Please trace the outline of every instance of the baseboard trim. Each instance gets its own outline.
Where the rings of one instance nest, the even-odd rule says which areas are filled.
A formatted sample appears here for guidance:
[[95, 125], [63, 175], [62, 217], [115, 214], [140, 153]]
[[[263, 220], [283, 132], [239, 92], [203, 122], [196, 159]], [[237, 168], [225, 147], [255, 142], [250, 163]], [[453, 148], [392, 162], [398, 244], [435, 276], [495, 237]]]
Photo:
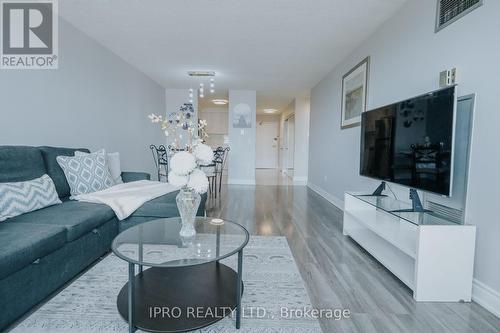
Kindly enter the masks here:
[[308, 178], [306, 177], [293, 177], [293, 184], [296, 185], [307, 185], [308, 183]]
[[496, 316], [500, 318], [500, 293], [476, 279], [473, 279], [472, 292], [472, 300], [477, 303]]
[[308, 181], [307, 185], [309, 188], [324, 198], [335, 206], [343, 211], [344, 209], [344, 201], [329, 193], [324, 190], [320, 187]]
[[227, 183], [231, 185], [255, 185], [255, 179], [228, 179]]

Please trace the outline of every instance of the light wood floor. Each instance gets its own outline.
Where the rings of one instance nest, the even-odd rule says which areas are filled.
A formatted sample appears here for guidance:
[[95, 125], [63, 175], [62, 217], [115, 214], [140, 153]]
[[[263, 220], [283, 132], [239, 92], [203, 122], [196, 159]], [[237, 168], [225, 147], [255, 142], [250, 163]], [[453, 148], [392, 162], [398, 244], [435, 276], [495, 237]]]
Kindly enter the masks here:
[[293, 170], [288, 170], [287, 174], [285, 174], [278, 169], [256, 169], [255, 174], [255, 181], [256, 185], [293, 185]]
[[317, 308], [348, 308], [352, 314], [351, 318], [338, 321], [330, 319], [321, 319], [321, 325], [324, 332], [426, 332], [451, 332], [455, 333], [466, 332], [500, 332], [500, 320], [475, 303], [460, 304], [456, 303], [414, 303], [410, 290], [373, 258], [349, 238], [342, 235], [342, 211], [305, 186], [255, 186], [223, 185], [222, 194], [216, 199], [211, 198], [207, 204], [208, 215], [236, 221], [242, 224], [254, 235], [282, 235], [286, 236], [308, 290], [313, 306]]

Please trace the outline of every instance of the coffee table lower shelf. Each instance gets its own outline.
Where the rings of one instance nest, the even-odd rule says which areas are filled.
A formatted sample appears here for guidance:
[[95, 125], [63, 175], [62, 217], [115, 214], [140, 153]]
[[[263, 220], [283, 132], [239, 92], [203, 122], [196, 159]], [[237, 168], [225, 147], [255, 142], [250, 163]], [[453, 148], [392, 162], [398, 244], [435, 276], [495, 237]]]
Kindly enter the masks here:
[[[183, 332], [199, 329], [210, 325], [231, 314], [236, 307], [238, 301], [237, 294], [237, 287], [238, 275], [234, 270], [227, 266], [218, 262], [214, 262], [200, 265], [170, 268], [152, 267], [134, 276], [133, 289], [133, 326], [137, 329], [152, 332]], [[119, 313], [125, 321], [129, 322], [129, 282], [121, 290], [117, 299], [117, 305]], [[240, 289], [243, 294], [243, 281]], [[132, 273], [135, 268], [132, 264]]]

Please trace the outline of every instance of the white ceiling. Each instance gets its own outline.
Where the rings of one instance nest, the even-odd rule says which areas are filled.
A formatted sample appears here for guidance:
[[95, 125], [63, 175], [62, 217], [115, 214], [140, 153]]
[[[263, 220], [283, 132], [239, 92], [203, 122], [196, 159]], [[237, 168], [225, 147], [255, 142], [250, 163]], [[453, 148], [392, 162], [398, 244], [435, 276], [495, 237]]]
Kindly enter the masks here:
[[197, 86], [185, 73], [189, 70], [213, 70], [217, 72], [216, 89], [245, 89], [258, 90], [258, 108], [276, 108], [281, 110], [287, 106], [295, 94], [309, 90], [318, 82], [339, 62], [351, 52], [383, 22], [393, 14], [405, 0], [143, 0], [59, 0], [59, 11], [61, 16], [155, 80], [166, 88], [188, 88]]

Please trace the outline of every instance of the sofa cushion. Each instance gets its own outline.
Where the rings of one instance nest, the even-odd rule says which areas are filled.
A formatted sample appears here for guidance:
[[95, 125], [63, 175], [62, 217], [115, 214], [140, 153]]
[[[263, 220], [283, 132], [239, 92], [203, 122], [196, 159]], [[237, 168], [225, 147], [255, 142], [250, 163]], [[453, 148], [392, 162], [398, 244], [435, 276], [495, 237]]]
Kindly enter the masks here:
[[47, 173], [41, 152], [36, 147], [18, 146], [0, 146], [0, 182], [16, 182], [30, 180], [38, 178]]
[[158, 217], [158, 218], [179, 216], [179, 214], [176, 203], [176, 197], [179, 191], [175, 191], [164, 195], [149, 201], [145, 203], [130, 216], [135, 217]]
[[1, 246], [0, 257], [0, 280], [32, 263], [37, 259], [41, 258], [49, 254], [62, 247], [66, 242], [66, 230], [63, 226], [20, 223], [0, 223], [0, 242]]
[[72, 241], [77, 239], [108, 221], [114, 217], [114, 212], [108, 206], [97, 204], [72, 201], [66, 201], [61, 204], [18, 216], [8, 220], [2, 223], [25, 223], [41, 225], [53, 225], [67, 228], [67, 241]]
[[63, 171], [57, 162], [56, 159], [57, 156], [74, 156], [75, 151], [90, 152], [88, 149], [80, 148], [76, 149], [72, 148], [61, 148], [43, 146], [39, 148], [42, 153], [43, 160], [45, 164], [46, 172], [53, 180], [60, 198], [64, 198], [70, 196], [70, 188], [66, 179], [65, 175]]

